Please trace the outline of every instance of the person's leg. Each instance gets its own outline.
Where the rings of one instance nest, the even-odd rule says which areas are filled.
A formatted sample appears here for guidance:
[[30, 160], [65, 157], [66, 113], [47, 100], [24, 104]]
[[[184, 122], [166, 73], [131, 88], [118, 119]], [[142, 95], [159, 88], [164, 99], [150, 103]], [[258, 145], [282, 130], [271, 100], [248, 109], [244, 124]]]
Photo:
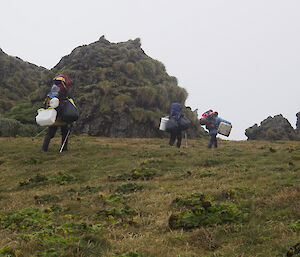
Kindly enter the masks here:
[[175, 145], [179, 148], [180, 148], [182, 139], [182, 132], [179, 128], [177, 131], [177, 136], [176, 134], [177, 138], [177, 145]]
[[66, 137], [68, 133], [68, 127], [67, 125], [65, 126], [61, 126], [61, 132], [62, 140], [61, 144], [62, 146], [65, 140], [66, 138], [66, 140], [66, 141], [62, 150], [63, 151], [68, 151], [68, 137], [67, 140]]
[[217, 134], [215, 134], [214, 139], [214, 147], [217, 148], [218, 147], [217, 136], [216, 138]]
[[57, 130], [57, 127], [55, 126], [50, 126], [48, 129], [47, 134], [45, 136], [44, 141], [42, 146], [42, 150], [43, 152], [47, 152], [48, 151], [48, 147], [51, 139], [54, 137]]
[[175, 131], [171, 131], [170, 133], [170, 137], [169, 144], [171, 146], [173, 146], [176, 138], [176, 132]]
[[210, 140], [208, 146], [208, 148], [211, 148], [214, 142], [214, 134], [211, 134], [210, 136]]

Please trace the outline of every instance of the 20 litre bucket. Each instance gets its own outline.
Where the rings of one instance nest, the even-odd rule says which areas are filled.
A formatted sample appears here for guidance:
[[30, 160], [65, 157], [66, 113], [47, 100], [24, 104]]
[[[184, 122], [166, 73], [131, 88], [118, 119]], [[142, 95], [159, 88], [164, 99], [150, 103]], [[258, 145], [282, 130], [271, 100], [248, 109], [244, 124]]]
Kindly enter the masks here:
[[44, 109], [43, 108], [38, 110], [38, 115], [36, 117], [36, 121], [38, 125], [43, 126], [48, 126], [53, 125], [56, 119], [57, 113], [57, 111], [56, 110], [52, 108]]
[[160, 125], [159, 129], [163, 131], [167, 130], [166, 129], [166, 126], [169, 120], [169, 118], [168, 117], [164, 117], [162, 118], [161, 119]]
[[231, 131], [232, 127], [231, 125], [224, 122], [220, 122], [218, 129], [218, 133], [220, 134], [228, 137]]

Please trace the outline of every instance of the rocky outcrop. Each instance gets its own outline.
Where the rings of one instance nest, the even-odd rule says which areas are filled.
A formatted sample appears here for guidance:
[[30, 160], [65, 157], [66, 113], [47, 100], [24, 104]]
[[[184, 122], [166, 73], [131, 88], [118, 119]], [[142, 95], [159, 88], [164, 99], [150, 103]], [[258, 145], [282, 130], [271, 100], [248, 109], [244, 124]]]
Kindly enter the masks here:
[[296, 129], [295, 130], [297, 134], [300, 134], [300, 113], [299, 111], [296, 115], [297, 119], [296, 124]]
[[260, 127], [256, 124], [251, 127], [247, 129], [246, 128], [245, 134], [248, 138], [248, 140], [298, 140], [298, 136], [297, 136], [296, 132], [287, 119], [285, 118], [280, 114], [273, 117], [270, 116], [266, 119], [261, 122]]
[[[54, 68], [50, 70], [27, 64], [21, 60], [8, 56], [0, 51], [0, 94], [0, 111], [4, 108], [4, 117], [16, 119], [22, 123], [23, 121], [18, 118], [19, 110], [22, 110], [22, 117], [30, 117], [25, 121], [35, 123], [36, 110], [42, 106], [43, 101], [51, 86], [53, 77], [60, 73], [65, 73], [72, 79], [71, 94], [79, 108], [80, 116], [72, 132], [79, 134], [84, 133], [94, 136], [121, 137], [157, 137], [168, 136], [168, 133], [159, 131], [160, 118], [168, 115], [171, 102], [178, 102], [184, 106], [188, 94], [185, 89], [179, 86], [176, 78], [167, 74], [164, 64], [147, 56], [141, 47], [141, 43], [139, 38], [118, 43], [111, 43], [102, 36], [97, 42], [77, 47], [68, 55], [64, 56]], [[185, 109], [184, 113], [193, 123], [188, 133], [189, 137], [200, 137], [206, 134], [200, 125], [196, 114], [189, 109]], [[7, 76], [9, 72], [13, 73], [13, 78]], [[24, 108], [28, 102], [31, 107]], [[8, 92], [12, 93], [7, 97]], [[19, 103], [24, 104], [19, 107]], [[26, 72], [22, 71], [27, 68]]]
[[13, 57], [6, 54], [0, 48], [0, 113], [2, 114], [10, 110], [14, 106], [21, 103], [25, 103], [29, 101], [29, 95], [34, 91], [40, 86], [40, 82], [45, 72], [49, 72], [45, 68], [36, 66], [36, 65], [26, 62], [21, 59], [17, 57]]
[[[158, 137], [166, 135], [158, 130], [160, 118], [168, 114], [171, 102], [178, 102], [184, 105], [187, 95], [186, 89], [178, 86], [177, 78], [167, 75], [165, 67], [162, 63], [147, 56], [141, 47], [140, 39], [130, 40], [118, 43], [111, 43], [102, 36], [99, 40], [93, 43], [75, 48], [70, 55], [63, 57], [60, 61], [51, 71], [55, 73], [66, 72], [72, 79], [72, 93], [80, 110], [80, 117], [73, 132], [82, 133], [86, 133], [93, 136], [124, 137]], [[204, 133], [198, 122], [197, 117], [190, 110], [186, 110], [186, 115], [192, 120], [194, 125], [190, 130], [190, 136], [198, 136]]]

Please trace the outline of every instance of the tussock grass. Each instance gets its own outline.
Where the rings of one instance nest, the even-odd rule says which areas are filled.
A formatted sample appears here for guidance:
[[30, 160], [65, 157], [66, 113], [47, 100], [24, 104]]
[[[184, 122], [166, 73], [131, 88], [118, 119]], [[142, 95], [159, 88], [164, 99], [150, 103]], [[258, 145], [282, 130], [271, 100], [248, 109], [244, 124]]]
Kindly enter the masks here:
[[[41, 153], [41, 137], [33, 141], [29, 138], [0, 138], [0, 256], [91, 256], [203, 256], [207, 257], [220, 256], [286, 256], [289, 249], [300, 242], [300, 146], [298, 142], [260, 142], [220, 141], [218, 149], [206, 149], [206, 140], [190, 140], [188, 148], [177, 149], [167, 145], [167, 139], [137, 139], [97, 138], [85, 136], [72, 136], [70, 140], [70, 152], [58, 153], [60, 146], [60, 137], [54, 138], [47, 153]], [[173, 204], [176, 198], [188, 199], [196, 193], [206, 195], [213, 206], [218, 206], [217, 215], [221, 215], [223, 206], [236, 208], [240, 218], [231, 218], [214, 223], [211, 218], [209, 224], [198, 223], [193, 227], [186, 228], [182, 226], [173, 229], [169, 228], [169, 218], [175, 213], [187, 212], [186, 218], [197, 217], [189, 213], [201, 213], [201, 205], [188, 204], [187, 206]], [[30, 210], [34, 211], [28, 216], [24, 215]], [[206, 206], [207, 213], [215, 213], [208, 211], [211, 206]], [[7, 224], [9, 217], [13, 221]]]

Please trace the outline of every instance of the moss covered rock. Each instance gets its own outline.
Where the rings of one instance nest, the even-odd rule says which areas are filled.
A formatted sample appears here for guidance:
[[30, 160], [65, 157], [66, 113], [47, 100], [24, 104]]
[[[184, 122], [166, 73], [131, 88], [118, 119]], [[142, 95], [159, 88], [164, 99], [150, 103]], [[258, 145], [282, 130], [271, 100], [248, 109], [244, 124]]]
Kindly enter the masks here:
[[[72, 81], [71, 92], [80, 112], [80, 116], [73, 130], [77, 134], [84, 133], [94, 136], [121, 137], [163, 137], [169, 134], [159, 130], [160, 118], [169, 114], [169, 110], [171, 102], [179, 102], [184, 106], [187, 96], [187, 91], [179, 86], [176, 78], [167, 74], [165, 66], [159, 61], [153, 59], [146, 54], [141, 47], [141, 43], [139, 38], [118, 43], [111, 43], [102, 36], [99, 40], [93, 43], [75, 48], [69, 55], [63, 57], [53, 69], [49, 70], [27, 63], [18, 58], [8, 56], [2, 52], [0, 56], [0, 70], [5, 72], [0, 74], [0, 110], [4, 111], [6, 117], [16, 119], [24, 124], [35, 124], [35, 111], [41, 107], [45, 96], [49, 92], [53, 77], [57, 74], [62, 73], [68, 74]], [[198, 122], [197, 116], [189, 109], [185, 109], [183, 114], [193, 121], [188, 133], [190, 138], [204, 135], [205, 133]], [[24, 129], [21, 134], [31, 134], [28, 130]]]

